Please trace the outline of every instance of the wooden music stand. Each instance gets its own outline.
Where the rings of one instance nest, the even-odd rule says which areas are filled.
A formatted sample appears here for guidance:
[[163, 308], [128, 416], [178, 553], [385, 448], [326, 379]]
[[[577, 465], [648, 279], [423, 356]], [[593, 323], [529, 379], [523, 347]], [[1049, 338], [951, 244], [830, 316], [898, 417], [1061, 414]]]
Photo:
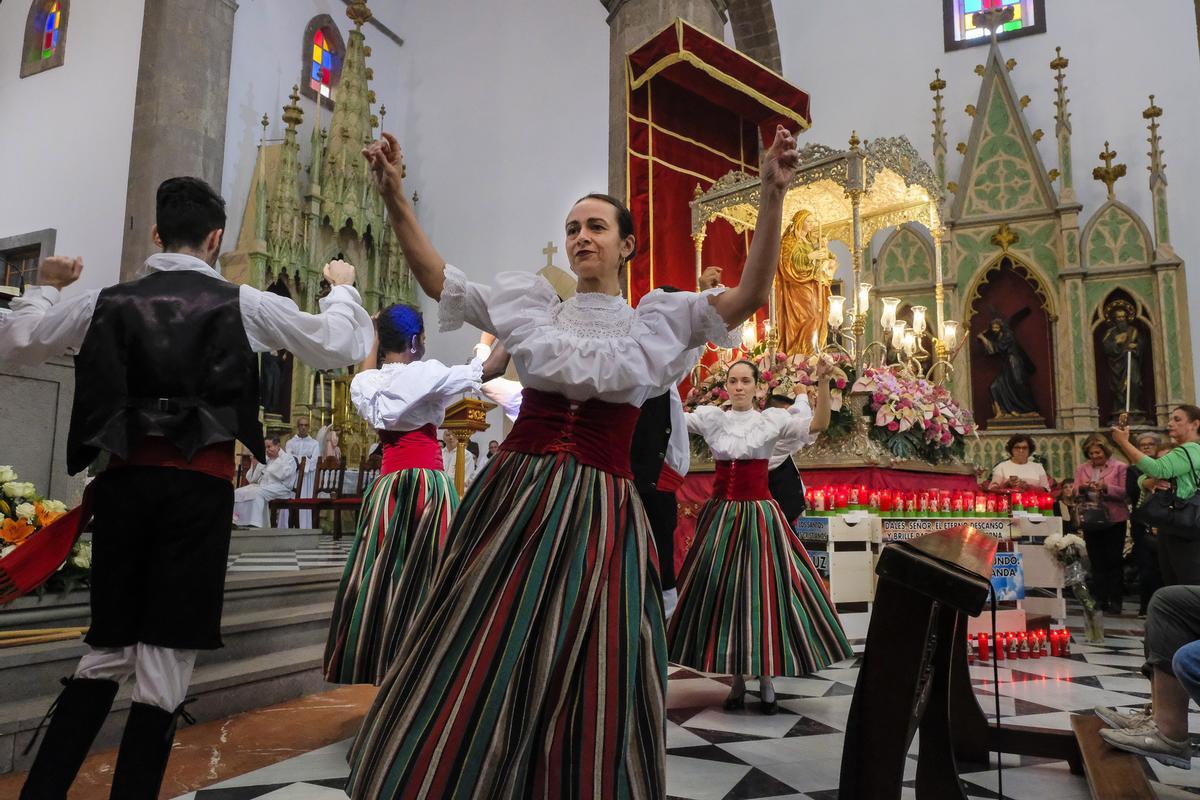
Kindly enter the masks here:
[[465, 460], [466, 446], [472, 434], [487, 430], [489, 426], [486, 419], [487, 412], [496, 407], [496, 405], [473, 397], [464, 397], [447, 407], [441, 429], [453, 432], [458, 440], [456, 459], [455, 486], [460, 498], [464, 491], [466, 479], [465, 470]]
[[1082, 774], [1082, 760], [1076, 740], [1069, 731], [997, 728], [988, 723], [971, 688], [967, 667], [965, 615], [978, 616], [989, 597], [991, 567], [998, 542], [968, 525], [885, 546], [876, 569], [879, 577], [864, 656], [851, 707], [844, 744], [839, 791], [841, 800], [900, 798], [908, 750], [916, 730], [921, 730], [915, 791], [920, 798], [965, 798], [955, 760], [987, 763], [991, 750], [1068, 760], [1073, 773]]

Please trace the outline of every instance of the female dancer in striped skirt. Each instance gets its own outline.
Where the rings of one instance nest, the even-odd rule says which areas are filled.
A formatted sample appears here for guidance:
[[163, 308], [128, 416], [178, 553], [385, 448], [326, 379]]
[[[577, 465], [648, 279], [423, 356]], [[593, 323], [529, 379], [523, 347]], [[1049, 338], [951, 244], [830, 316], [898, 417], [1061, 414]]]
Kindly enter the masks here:
[[376, 349], [364, 363], [372, 366], [381, 358], [382, 366], [358, 372], [351, 384], [351, 399], [362, 417], [378, 430], [383, 455], [380, 475], [365, 491], [356, 534], [337, 596], [325, 652], [325, 676], [331, 683], [380, 683], [394, 660], [402, 637], [423, 601], [437, 570], [452, 513], [459, 499], [443, 470], [437, 431], [447, 405], [464, 391], [479, 389], [482, 370], [478, 359], [467, 365], [447, 366], [435, 360], [424, 361], [424, 327], [420, 311], [397, 303], [381, 312], [377, 321]]
[[759, 675], [762, 713], [778, 712], [771, 675], [801, 676], [851, 656], [852, 652], [828, 595], [805, 550], [769, 492], [767, 462], [777, 441], [789, 439], [792, 451], [811, 443], [830, 421], [830, 392], [827, 376], [819, 371], [817, 411], [814, 417], [803, 392], [790, 409], [769, 408], [762, 412], [753, 409], [759, 377], [756, 365], [744, 360], [730, 366], [726, 383], [731, 410], [705, 405], [686, 415], [689, 431], [703, 436], [715, 457], [717, 470], [713, 496], [698, 513], [695, 539], [681, 572], [678, 605], [670, 621], [668, 635], [669, 661], [700, 670], [735, 675], [726, 709], [744, 707], [744, 674]]
[[635, 250], [632, 216], [616, 199], [591, 195], [573, 205], [566, 220], [566, 253], [578, 280], [578, 295], [562, 302], [546, 279], [529, 273], [499, 273], [491, 287], [468, 282], [463, 273], [445, 264], [419, 227], [402, 188], [399, 146], [388, 134], [365, 151], [410, 268], [426, 293], [438, 301], [442, 329], [455, 329], [465, 321], [498, 337], [512, 358], [524, 388], [521, 415], [498, 453], [471, 486], [453, 520], [444, 566], [356, 738], [347, 790], [354, 800], [405, 798], [662, 798], [665, 794], [665, 632], [654, 550], [646, 517], [630, 479], [629, 445], [641, 402], [681, 379], [693, 365], [687, 352], [709, 340], [728, 344], [737, 325], [767, 301], [777, 259], [783, 195], [799, 161], [792, 136], [780, 127], [764, 165], [759, 224], [739, 287], [705, 292], [650, 293], [632, 310], [620, 296], [619, 269]]

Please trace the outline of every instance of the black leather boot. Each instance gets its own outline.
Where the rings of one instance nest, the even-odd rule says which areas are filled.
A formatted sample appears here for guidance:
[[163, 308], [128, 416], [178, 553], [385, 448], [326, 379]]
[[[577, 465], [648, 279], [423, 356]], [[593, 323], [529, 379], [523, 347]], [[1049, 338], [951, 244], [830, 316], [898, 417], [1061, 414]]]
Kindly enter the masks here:
[[182, 706], [173, 712], [151, 705], [133, 701], [120, 746], [109, 800], [156, 800], [164, 777], [179, 717], [183, 712]]
[[[20, 800], [64, 800], [94, 740], [111, 709], [118, 687], [117, 681], [66, 677], [63, 681], [65, 688], [47, 713], [50, 723], [20, 795]], [[30, 741], [30, 749], [37, 737]]]

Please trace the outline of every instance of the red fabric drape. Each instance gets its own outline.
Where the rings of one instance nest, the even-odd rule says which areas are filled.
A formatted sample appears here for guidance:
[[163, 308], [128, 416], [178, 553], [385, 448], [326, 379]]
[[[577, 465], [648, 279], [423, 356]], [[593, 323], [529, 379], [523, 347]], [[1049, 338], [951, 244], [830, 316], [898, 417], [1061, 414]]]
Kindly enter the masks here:
[[[719, 178], [734, 170], [756, 175], [761, 131], [772, 132], [776, 124], [786, 124], [793, 132], [809, 125], [808, 95], [742, 54], [679, 20], [627, 56], [628, 106], [627, 201], [633, 212], [640, 250], [629, 266], [628, 295], [633, 304], [652, 289], [666, 285], [690, 290], [695, 288], [695, 252], [692, 239], [690, 203], [698, 186], [705, 192]], [[723, 267], [723, 283], [736, 285], [749, 244], [749, 234], [737, 234], [730, 225], [719, 221], [708, 228], [703, 251], [703, 264]]]

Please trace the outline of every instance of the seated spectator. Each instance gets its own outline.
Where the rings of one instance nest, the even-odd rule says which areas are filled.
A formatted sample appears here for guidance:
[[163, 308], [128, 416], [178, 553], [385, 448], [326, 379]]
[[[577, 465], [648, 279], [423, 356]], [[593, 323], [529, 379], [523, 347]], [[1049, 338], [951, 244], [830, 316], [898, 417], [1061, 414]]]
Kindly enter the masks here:
[[1146, 663], [1142, 669], [1151, 676], [1152, 702], [1150, 708], [1128, 709], [1097, 707], [1095, 712], [1110, 727], [1100, 730], [1100, 737], [1112, 747], [1183, 769], [1190, 769], [1192, 748], [1188, 733], [1188, 701], [1197, 696], [1200, 683], [1200, 586], [1169, 586], [1156, 592], [1149, 604], [1145, 632]]

